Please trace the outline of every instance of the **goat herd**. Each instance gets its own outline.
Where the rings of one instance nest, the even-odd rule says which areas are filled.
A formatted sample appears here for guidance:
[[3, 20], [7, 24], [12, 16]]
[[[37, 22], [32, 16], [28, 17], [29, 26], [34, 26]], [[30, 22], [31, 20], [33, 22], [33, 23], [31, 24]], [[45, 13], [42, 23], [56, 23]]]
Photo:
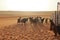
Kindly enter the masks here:
[[42, 23], [43, 25], [44, 21], [47, 25], [49, 21], [50, 25], [50, 30], [54, 32], [54, 33], [56, 37], [58, 33], [60, 36], [60, 26], [58, 25], [57, 27], [53, 21], [53, 19], [41, 17], [36, 16], [38, 17], [29, 17], [25, 18], [19, 17], [17, 21], [18, 24], [23, 23], [24, 24], [28, 22], [28, 20], [31, 24], [35, 24], [35, 25], [39, 23], [39, 24]]
[[35, 17], [23, 18], [19, 17], [17, 23], [25, 23], [29, 21], [31, 23], [43, 23], [45, 19], [46, 24], [48, 22], [48, 18], [36, 17]]

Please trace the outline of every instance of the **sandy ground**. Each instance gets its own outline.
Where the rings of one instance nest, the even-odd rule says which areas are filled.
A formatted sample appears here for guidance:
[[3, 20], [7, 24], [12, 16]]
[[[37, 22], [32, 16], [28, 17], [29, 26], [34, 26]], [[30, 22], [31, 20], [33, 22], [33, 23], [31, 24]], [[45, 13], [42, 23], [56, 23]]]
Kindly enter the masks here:
[[16, 23], [17, 18], [7, 18], [9, 19], [4, 18], [2, 19], [0, 19], [0, 26], [2, 27], [3, 25], [3, 28], [0, 28], [0, 40], [60, 40], [60, 36], [54, 37], [53, 35], [55, 34], [53, 32], [49, 30], [49, 24], [50, 26], [49, 22], [48, 24], [43, 23], [45, 24], [40, 24], [36, 25], [30, 24], [28, 21], [25, 25], [19, 24]]
[[0, 18], [0, 27], [2, 27], [6, 26], [11, 25], [17, 22], [17, 18], [10, 18], [6, 17], [8, 18]]

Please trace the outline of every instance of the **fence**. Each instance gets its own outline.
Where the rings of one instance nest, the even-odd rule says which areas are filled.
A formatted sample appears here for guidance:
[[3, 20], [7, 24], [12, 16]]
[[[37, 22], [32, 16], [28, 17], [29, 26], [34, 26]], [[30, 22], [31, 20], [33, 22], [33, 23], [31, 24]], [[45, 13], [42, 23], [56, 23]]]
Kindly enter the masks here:
[[52, 17], [53, 21], [56, 25], [60, 25], [60, 2], [58, 2], [57, 5], [57, 11], [54, 11], [56, 12], [52, 14]]

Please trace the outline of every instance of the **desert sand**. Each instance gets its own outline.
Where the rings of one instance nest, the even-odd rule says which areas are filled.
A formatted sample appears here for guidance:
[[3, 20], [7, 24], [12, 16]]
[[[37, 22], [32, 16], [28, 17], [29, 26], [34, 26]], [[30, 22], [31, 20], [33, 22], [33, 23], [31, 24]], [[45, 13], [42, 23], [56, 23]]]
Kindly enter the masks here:
[[[22, 25], [22, 24], [17, 24], [17, 20], [19, 16], [16, 15], [16, 16], [15, 15], [9, 15], [9, 16], [7, 14], [6, 15], [0, 16], [0, 40], [60, 40], [60, 36], [55, 37], [53, 36], [54, 34], [53, 32], [49, 30], [50, 29], [50, 24], [49, 23], [47, 24], [44, 23], [44, 24], [33, 25], [28, 22], [25, 25]], [[48, 15], [45, 14], [45, 15], [43, 14], [43, 15], [33, 15], [35, 17], [35, 16], [42, 16], [42, 17], [47, 17], [50, 18], [51, 14]], [[22, 17], [30, 17], [28, 15], [22, 15]], [[32, 15], [30, 14], [31, 17]], [[1, 14], [2, 15], [2, 14]], [[7, 15], [7, 16], [6, 15]]]

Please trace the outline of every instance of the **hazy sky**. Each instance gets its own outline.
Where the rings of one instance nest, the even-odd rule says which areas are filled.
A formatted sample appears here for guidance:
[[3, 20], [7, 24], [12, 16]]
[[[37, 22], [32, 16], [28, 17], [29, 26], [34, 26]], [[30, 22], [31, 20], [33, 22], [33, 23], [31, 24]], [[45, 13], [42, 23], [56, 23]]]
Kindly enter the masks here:
[[11, 10], [18, 11], [53, 11], [57, 10], [57, 2], [60, 2], [60, 0], [0, 0], [0, 10], [8, 10], [13, 11]]

